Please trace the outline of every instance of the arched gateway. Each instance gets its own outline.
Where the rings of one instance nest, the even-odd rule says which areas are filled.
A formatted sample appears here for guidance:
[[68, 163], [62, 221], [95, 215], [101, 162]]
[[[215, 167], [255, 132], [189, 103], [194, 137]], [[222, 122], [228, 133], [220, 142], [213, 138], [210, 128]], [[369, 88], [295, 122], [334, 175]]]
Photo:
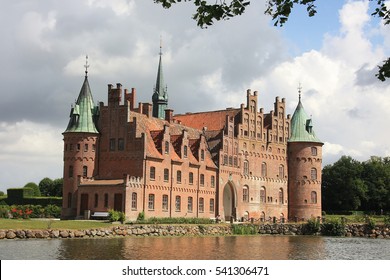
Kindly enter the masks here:
[[235, 187], [233, 183], [230, 181], [225, 186], [223, 192], [223, 210], [224, 208], [223, 216], [226, 221], [230, 221], [231, 217], [236, 218], [237, 198], [237, 192]]

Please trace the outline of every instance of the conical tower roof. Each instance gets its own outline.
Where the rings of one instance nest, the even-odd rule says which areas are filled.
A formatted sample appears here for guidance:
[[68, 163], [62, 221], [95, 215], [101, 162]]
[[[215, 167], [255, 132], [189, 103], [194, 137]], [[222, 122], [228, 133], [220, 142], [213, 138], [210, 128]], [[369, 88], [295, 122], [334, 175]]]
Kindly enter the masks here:
[[96, 126], [96, 121], [99, 114], [99, 109], [94, 103], [88, 80], [87, 72], [77, 100], [74, 106], [71, 110], [70, 115], [70, 119], [67, 128], [64, 133], [73, 132], [98, 133], [99, 132]]
[[288, 142], [311, 142], [322, 143], [320, 139], [315, 135], [313, 128], [313, 124], [312, 119], [308, 117], [304, 109], [301, 101], [301, 97], [299, 95], [299, 102], [292, 117], [291, 122], [291, 135]]
[[164, 81], [162, 63], [162, 55], [161, 48], [160, 46], [159, 61], [157, 76], [156, 83], [154, 90], [153, 97], [152, 96], [153, 101], [161, 100], [166, 101], [168, 101], [167, 87], [164, 85]]

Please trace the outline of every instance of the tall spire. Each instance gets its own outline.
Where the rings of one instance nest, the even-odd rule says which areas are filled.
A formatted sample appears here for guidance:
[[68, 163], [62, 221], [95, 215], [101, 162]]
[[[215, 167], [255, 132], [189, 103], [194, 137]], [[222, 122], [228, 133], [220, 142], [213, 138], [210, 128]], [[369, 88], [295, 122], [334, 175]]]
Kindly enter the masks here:
[[88, 60], [88, 56], [86, 56], [85, 73], [85, 78], [78, 97], [74, 105], [71, 109], [69, 122], [67, 128], [65, 132], [78, 132], [95, 133], [99, 133], [96, 126], [97, 119], [99, 114], [99, 110], [98, 106], [95, 106], [92, 95], [88, 80], [88, 67], [89, 69]]
[[156, 83], [154, 90], [153, 97], [152, 95], [153, 107], [153, 117], [158, 117], [156, 118], [164, 119], [165, 117], [165, 109], [167, 109], [168, 101], [167, 87], [164, 83], [162, 64], [162, 41], [160, 37], [160, 39], [159, 63], [158, 67]]

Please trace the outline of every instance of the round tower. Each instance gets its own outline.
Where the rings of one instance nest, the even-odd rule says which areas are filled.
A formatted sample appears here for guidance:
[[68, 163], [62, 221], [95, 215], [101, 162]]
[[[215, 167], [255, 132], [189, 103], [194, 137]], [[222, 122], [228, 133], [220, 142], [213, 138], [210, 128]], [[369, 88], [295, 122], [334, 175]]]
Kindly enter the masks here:
[[321, 217], [321, 184], [322, 150], [323, 144], [315, 135], [311, 118], [308, 117], [305, 112], [299, 95], [299, 102], [291, 120], [291, 135], [288, 141], [288, 205], [289, 219], [302, 219], [306, 220], [315, 217]]
[[99, 110], [94, 104], [88, 81], [87, 70], [88, 65], [86, 65], [86, 71], [85, 79], [76, 102], [72, 108], [70, 114], [70, 119], [67, 128], [63, 133], [64, 139], [64, 159], [63, 182], [63, 201], [61, 218], [66, 219], [74, 218], [84, 214], [80, 212], [85, 208], [81, 204], [89, 202], [83, 200], [83, 196], [79, 202], [78, 186], [81, 180], [90, 178], [94, 175], [97, 144], [99, 133], [96, 126]]

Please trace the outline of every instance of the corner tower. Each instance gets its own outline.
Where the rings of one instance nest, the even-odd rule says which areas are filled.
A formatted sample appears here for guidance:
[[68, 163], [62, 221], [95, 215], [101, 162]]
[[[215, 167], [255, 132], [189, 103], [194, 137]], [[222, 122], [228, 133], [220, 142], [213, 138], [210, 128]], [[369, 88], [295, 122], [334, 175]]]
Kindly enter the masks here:
[[83, 199], [78, 192], [78, 185], [81, 177], [92, 177], [94, 172], [95, 162], [99, 132], [97, 128], [97, 122], [99, 114], [99, 108], [94, 105], [93, 99], [88, 80], [88, 55], [85, 67], [85, 78], [77, 100], [71, 110], [69, 123], [63, 135], [64, 145], [63, 196], [63, 201], [61, 218], [65, 219], [74, 218], [84, 213], [78, 213], [77, 209], [80, 209], [80, 203], [88, 203], [88, 200]]
[[288, 141], [288, 203], [289, 219], [308, 219], [321, 216], [321, 177], [322, 155], [322, 148], [323, 144], [317, 137], [314, 132], [312, 119], [308, 117], [304, 110], [301, 100], [301, 97], [299, 93], [299, 101], [291, 120], [291, 135]]
[[165, 119], [165, 109], [167, 109], [168, 103], [168, 97], [167, 88], [164, 84], [162, 65], [162, 47], [160, 43], [159, 62], [156, 84], [154, 90], [153, 97], [152, 95], [153, 109], [153, 117], [159, 118], [161, 119]]

